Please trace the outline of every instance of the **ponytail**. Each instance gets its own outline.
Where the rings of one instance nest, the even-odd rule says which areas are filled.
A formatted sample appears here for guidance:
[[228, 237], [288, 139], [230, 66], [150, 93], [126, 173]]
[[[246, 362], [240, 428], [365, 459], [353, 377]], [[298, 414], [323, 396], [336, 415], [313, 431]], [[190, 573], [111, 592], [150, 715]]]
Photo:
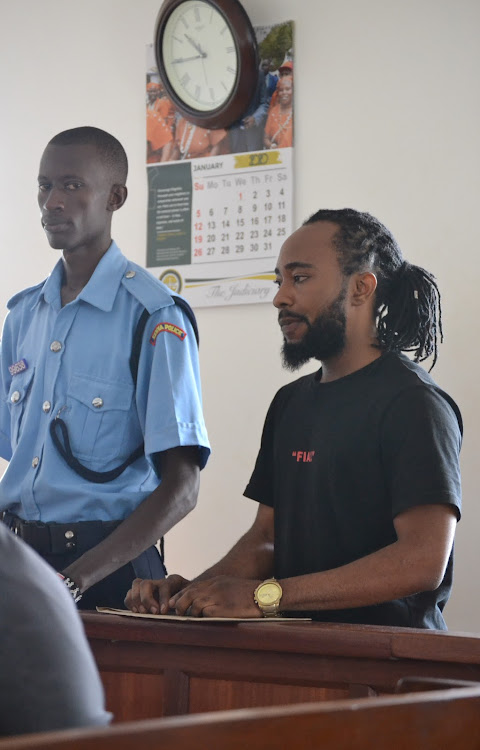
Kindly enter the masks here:
[[388, 281], [385, 279], [379, 283], [379, 289], [377, 293], [377, 328], [379, 344], [384, 351], [403, 351], [414, 352], [414, 362], [423, 361], [433, 354], [433, 362], [430, 369], [434, 367], [438, 354], [438, 340], [443, 341], [443, 335], [441, 315], [441, 296], [434, 276], [424, 269], [404, 261], [396, 270]]

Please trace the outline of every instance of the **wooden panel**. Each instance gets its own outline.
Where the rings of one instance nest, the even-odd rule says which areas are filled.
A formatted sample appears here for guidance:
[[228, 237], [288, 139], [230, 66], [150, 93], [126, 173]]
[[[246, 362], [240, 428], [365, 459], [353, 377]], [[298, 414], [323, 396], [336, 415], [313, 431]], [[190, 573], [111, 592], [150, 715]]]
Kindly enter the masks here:
[[185, 714], [192, 710], [189, 706], [189, 677], [181, 671], [169, 669], [165, 671], [164, 676], [165, 689], [162, 716], [172, 716]]
[[163, 674], [142, 674], [101, 671], [100, 675], [104, 686], [107, 710], [113, 713], [115, 722], [159, 717], [164, 715], [163, 705], [164, 697], [164, 679]]
[[[378, 693], [393, 692], [399, 679], [408, 676], [424, 676], [457, 680], [461, 679], [480, 682], [480, 665], [440, 661], [442, 654], [438, 654], [439, 661], [432, 661], [409, 659], [375, 659], [362, 657], [361, 651], [357, 657], [340, 657], [328, 655], [264, 651], [261, 655], [262, 665], [262, 681], [269, 682], [323, 687], [355, 684], [368, 685]], [[182, 646], [171, 643], [167, 645], [116, 640], [109, 642], [89, 639], [97, 663], [102, 671], [137, 672], [154, 673], [169, 669], [177, 670], [198, 677], [252, 681], [259, 680], [259, 652], [245, 649]]]
[[190, 692], [189, 709], [191, 713], [199, 713], [218, 710], [272, 706], [337, 699], [349, 697], [349, 689], [320, 688], [246, 681], [214, 680], [191, 677], [190, 682]]

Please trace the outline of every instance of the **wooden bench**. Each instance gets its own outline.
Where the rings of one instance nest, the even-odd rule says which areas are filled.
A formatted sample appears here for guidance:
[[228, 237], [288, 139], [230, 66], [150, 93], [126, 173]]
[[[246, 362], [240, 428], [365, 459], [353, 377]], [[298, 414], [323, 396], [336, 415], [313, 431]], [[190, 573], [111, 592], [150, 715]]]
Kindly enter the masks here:
[[480, 682], [480, 636], [439, 631], [429, 631], [371, 626], [313, 623], [272, 624], [265, 622], [227, 624], [221, 623], [176, 623], [84, 612], [83, 622], [104, 683], [108, 707], [119, 722], [203, 712], [373, 696], [394, 693], [401, 678], [419, 678]]
[[287, 750], [377, 750], [477, 750], [480, 746], [480, 686], [402, 695], [336, 701], [260, 709], [249, 709], [125, 723], [98, 730], [76, 730], [39, 734], [0, 740], [0, 750], [152, 750]]

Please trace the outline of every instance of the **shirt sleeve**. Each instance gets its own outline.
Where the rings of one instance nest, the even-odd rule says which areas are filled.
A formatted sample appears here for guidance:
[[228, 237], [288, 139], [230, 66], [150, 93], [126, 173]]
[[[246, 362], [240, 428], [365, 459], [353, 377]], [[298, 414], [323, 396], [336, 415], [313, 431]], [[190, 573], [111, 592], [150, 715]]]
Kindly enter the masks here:
[[252, 475], [244, 492], [244, 496], [247, 497], [267, 506], [274, 507], [274, 442], [275, 426], [277, 410], [281, 392], [280, 390], [273, 400], [268, 410], [263, 429], [260, 448]]
[[144, 333], [139, 364], [136, 394], [138, 412], [144, 436], [145, 452], [150, 461], [155, 453], [181, 446], [198, 446], [200, 469], [206, 465], [210, 450], [203, 414], [197, 341], [192, 326], [186, 314], [176, 304], [155, 312], [147, 321]]
[[392, 517], [412, 507], [428, 504], [447, 504], [455, 506], [458, 519], [461, 512], [461, 487], [459, 459], [462, 438], [460, 413], [436, 390], [427, 386], [415, 386], [403, 391], [392, 403], [383, 420], [381, 440], [384, 473], [392, 501]]

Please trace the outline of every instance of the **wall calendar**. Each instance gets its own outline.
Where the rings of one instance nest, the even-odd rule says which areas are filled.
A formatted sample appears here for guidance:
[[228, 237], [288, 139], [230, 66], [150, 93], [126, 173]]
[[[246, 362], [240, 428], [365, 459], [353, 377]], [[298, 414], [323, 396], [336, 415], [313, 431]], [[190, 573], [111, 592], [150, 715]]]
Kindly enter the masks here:
[[258, 91], [242, 121], [228, 129], [205, 130], [188, 122], [175, 110], [163, 91], [155, 66], [152, 47], [147, 48], [147, 164], [148, 186], [147, 252], [146, 264], [150, 271], [173, 290], [182, 294], [194, 307], [265, 302], [271, 302], [275, 294], [274, 269], [281, 245], [293, 229], [293, 72], [292, 24], [255, 28], [261, 54]]

